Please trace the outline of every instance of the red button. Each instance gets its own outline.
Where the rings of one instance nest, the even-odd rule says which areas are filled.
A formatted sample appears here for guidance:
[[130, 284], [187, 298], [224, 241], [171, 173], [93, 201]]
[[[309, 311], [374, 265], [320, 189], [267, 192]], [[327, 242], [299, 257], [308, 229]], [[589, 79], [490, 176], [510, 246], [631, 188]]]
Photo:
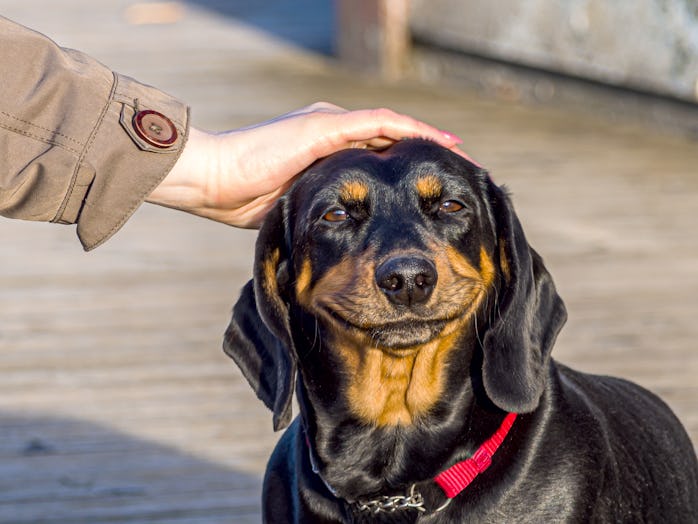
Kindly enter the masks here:
[[151, 110], [144, 110], [136, 113], [133, 118], [133, 122], [134, 128], [139, 137], [151, 145], [160, 148], [167, 148], [177, 141], [178, 134], [176, 128], [169, 118], [158, 112]]

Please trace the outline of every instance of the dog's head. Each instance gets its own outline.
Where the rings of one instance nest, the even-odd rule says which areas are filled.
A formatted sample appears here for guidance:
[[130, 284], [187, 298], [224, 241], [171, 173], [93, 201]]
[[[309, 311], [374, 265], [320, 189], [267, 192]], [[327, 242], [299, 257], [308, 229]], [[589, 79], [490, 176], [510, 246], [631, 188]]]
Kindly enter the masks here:
[[275, 429], [290, 423], [293, 385], [298, 367], [305, 387], [331, 409], [344, 409], [363, 423], [387, 426], [408, 424], [430, 412], [444, 394], [449, 366], [467, 370], [471, 360], [482, 364], [477, 373], [489, 400], [503, 410], [521, 413], [536, 409], [546, 378], [545, 372], [554, 340], [565, 319], [565, 309], [539, 256], [530, 248], [507, 195], [491, 181], [487, 173], [461, 157], [428, 141], [403, 141], [382, 152], [346, 150], [316, 163], [299, 179], [268, 215], [258, 237], [253, 280], [243, 290], [225, 337], [224, 350], [233, 357], [260, 398], [273, 410]]

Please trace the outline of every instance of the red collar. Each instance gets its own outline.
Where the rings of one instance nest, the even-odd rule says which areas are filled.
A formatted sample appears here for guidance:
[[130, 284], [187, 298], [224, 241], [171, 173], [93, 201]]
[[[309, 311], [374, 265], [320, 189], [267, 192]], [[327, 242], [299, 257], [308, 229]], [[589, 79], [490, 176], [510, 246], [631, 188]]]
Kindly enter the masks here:
[[[451, 500], [465, 489], [476, 477], [490, 466], [492, 458], [508, 434], [517, 416], [515, 413], [508, 413], [497, 431], [479, 447], [472, 457], [455, 464], [437, 475], [434, 480], [442, 489], [449, 500], [436, 511], [441, 511]], [[374, 500], [366, 502], [360, 502], [360, 509], [375, 512], [415, 508], [423, 512], [424, 501], [421, 494], [414, 492], [415, 485], [413, 485], [408, 496], [381, 496]], [[322, 481], [331, 493], [338, 498], [342, 497], [325, 480], [320, 473], [310, 441], [304, 425], [302, 425], [306, 444], [308, 448], [312, 470]]]
[[437, 475], [434, 479], [436, 483], [440, 486], [448, 498], [452, 499], [465, 489], [479, 474], [483, 472], [490, 466], [492, 458], [508, 434], [517, 416], [515, 413], [508, 413], [497, 431], [486, 441], [479, 447], [472, 457], [457, 463]]

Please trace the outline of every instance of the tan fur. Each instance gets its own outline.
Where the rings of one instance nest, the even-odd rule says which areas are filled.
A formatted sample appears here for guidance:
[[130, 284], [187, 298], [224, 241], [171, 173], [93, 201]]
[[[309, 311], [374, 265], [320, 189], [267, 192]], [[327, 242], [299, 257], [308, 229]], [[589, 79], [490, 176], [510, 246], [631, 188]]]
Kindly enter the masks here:
[[296, 280], [296, 294], [299, 298], [306, 295], [310, 285], [312, 277], [312, 272], [310, 259], [305, 258], [302, 263], [300, 273]]
[[499, 262], [502, 273], [506, 281], [510, 283], [511, 277], [511, 272], [506, 254], [505, 240], [500, 239], [499, 244]]
[[458, 336], [455, 331], [449, 335], [438, 338], [418, 347], [400, 350], [401, 355], [378, 348], [368, 346], [352, 345], [340, 347], [340, 352], [346, 361], [348, 374], [351, 378], [349, 389], [347, 393], [350, 406], [355, 415], [366, 422], [379, 426], [411, 425], [419, 416], [427, 413], [439, 399], [443, 390], [443, 370], [446, 359]]
[[442, 184], [438, 177], [431, 175], [424, 175], [417, 179], [415, 186], [420, 197], [426, 199], [437, 198], [441, 195], [443, 188]]
[[343, 201], [348, 202], [354, 201], [359, 202], [364, 201], [368, 197], [369, 189], [367, 185], [364, 182], [356, 180], [349, 180], [351, 181], [344, 182], [340, 189], [340, 197]]
[[[303, 263], [295, 286], [299, 303], [324, 319], [331, 332], [327, 345], [341, 357], [348, 380], [347, 400], [353, 413], [367, 423], [379, 426], [409, 425], [431, 409], [443, 393], [444, 370], [447, 360], [459, 337], [470, 324], [471, 319], [493, 281], [495, 268], [489, 255], [481, 248], [478, 270], [456, 250], [448, 246], [435, 246], [428, 251], [439, 254], [433, 258], [439, 275], [438, 284], [427, 306], [432, 309], [436, 318], [450, 319], [437, 337], [420, 346], [396, 349], [378, 347], [365, 330], [379, 326], [386, 321], [397, 320], [395, 311], [374, 283], [375, 262], [371, 253], [366, 253], [354, 259], [346, 259], [325, 274], [310, 289], [311, 271], [309, 260]], [[348, 328], [330, 316], [329, 309], [349, 321], [355, 328]]]
[[273, 300], [278, 300], [278, 291], [277, 274], [276, 276], [280, 255], [280, 249], [276, 248], [271, 253], [262, 263], [262, 272], [263, 276], [262, 287], [267, 296]]

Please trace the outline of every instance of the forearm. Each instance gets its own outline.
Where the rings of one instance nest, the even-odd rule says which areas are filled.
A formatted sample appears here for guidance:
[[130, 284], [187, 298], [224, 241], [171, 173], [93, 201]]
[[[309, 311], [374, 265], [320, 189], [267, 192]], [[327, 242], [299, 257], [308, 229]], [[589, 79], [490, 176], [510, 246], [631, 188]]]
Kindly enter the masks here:
[[[0, 17], [0, 192], [0, 214], [15, 218], [78, 224], [78, 234], [86, 250], [94, 248], [115, 233], [172, 168], [185, 144], [188, 124], [187, 108], [179, 101], [153, 88], [116, 74], [82, 53], [61, 48], [43, 36]], [[139, 110], [154, 110], [166, 116], [176, 127], [176, 139], [165, 147], [155, 147], [139, 137], [134, 127], [133, 116]]]

